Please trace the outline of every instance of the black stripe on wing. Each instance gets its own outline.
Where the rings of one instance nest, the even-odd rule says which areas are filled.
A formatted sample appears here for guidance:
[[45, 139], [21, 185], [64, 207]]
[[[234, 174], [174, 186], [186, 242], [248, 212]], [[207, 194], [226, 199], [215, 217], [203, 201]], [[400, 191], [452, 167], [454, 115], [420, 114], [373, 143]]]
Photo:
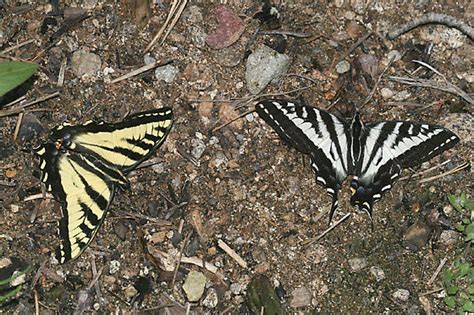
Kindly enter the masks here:
[[390, 190], [394, 182], [399, 176], [403, 168], [419, 165], [455, 145], [460, 140], [454, 133], [442, 127], [434, 125], [395, 121], [368, 124], [361, 142], [366, 144], [364, 151], [370, 153], [369, 159], [357, 161], [356, 175], [351, 184], [354, 192], [350, 203], [357, 206], [371, 215], [373, 203], [381, 198], [384, 193]]
[[[316, 182], [326, 188], [327, 193], [332, 197], [332, 202], [330, 214], [330, 222], [336, 210], [338, 203], [337, 198], [342, 182], [347, 177], [347, 166], [349, 161], [348, 152], [348, 148], [350, 145], [348, 138], [349, 134], [345, 125], [336, 117], [326, 112], [311, 107], [295, 104], [281, 100], [270, 100], [261, 102], [256, 105], [256, 110], [260, 117], [272, 127], [280, 136], [287, 143], [301, 152], [310, 156], [311, 160], [311, 165], [315, 173], [316, 178]], [[342, 147], [338, 137], [344, 138], [345, 144], [345, 151]], [[339, 129], [339, 133], [336, 129], [336, 122]]]

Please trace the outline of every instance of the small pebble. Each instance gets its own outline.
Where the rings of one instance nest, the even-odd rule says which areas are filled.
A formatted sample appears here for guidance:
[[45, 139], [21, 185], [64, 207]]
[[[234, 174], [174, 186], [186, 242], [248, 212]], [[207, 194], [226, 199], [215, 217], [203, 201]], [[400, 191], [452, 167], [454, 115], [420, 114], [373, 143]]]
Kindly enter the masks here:
[[379, 282], [384, 279], [385, 279], [385, 275], [384, 271], [380, 267], [372, 266], [370, 269], [371, 274], [375, 277], [376, 281]]
[[431, 236], [431, 230], [428, 225], [423, 223], [417, 222], [409, 227], [403, 236], [403, 240], [404, 246], [408, 247], [411, 250], [415, 251], [419, 250], [427, 244]]
[[82, 50], [78, 50], [73, 53], [71, 63], [71, 68], [74, 74], [79, 78], [86, 74], [96, 74], [101, 68], [101, 60], [99, 56], [93, 53]]
[[385, 87], [383, 88], [382, 88], [380, 92], [382, 97], [385, 99], [389, 99], [393, 97], [394, 93], [391, 89]]
[[449, 230], [443, 230], [439, 238], [440, 242], [440, 243], [446, 246], [451, 246], [457, 243], [459, 239], [459, 234], [457, 231]]
[[119, 271], [120, 267], [120, 262], [116, 260], [112, 260], [111, 262], [110, 260], [109, 267], [109, 274], [114, 274]]
[[230, 290], [233, 294], [237, 295], [241, 293], [242, 287], [240, 283], [232, 283], [230, 286]]
[[176, 77], [179, 72], [178, 68], [170, 64], [167, 64], [169, 65], [162, 66], [155, 69], [155, 76], [156, 80], [163, 81], [167, 83], [170, 83], [174, 81]]
[[393, 98], [397, 101], [403, 101], [408, 99], [411, 95], [408, 91], [404, 90], [405, 91], [401, 91], [395, 94]]
[[388, 54], [387, 56], [388, 60], [392, 60], [392, 62], [395, 62], [400, 60], [402, 56], [401, 53], [397, 50], [391, 50]]
[[305, 287], [301, 287], [293, 290], [291, 294], [292, 298], [291, 296], [290, 306], [296, 308], [309, 306], [311, 303], [312, 295], [310, 291]]
[[203, 273], [192, 270], [186, 277], [185, 282], [183, 286], [183, 289], [187, 297], [190, 302], [195, 302], [199, 300], [203, 295], [206, 282], [206, 278]]
[[257, 94], [263, 90], [271, 81], [287, 72], [290, 63], [290, 59], [287, 55], [279, 53], [266, 46], [262, 46], [249, 55], [246, 65], [246, 71], [245, 76], [248, 90], [253, 94]]
[[203, 140], [197, 138], [193, 138], [191, 141], [192, 148], [191, 153], [196, 159], [200, 159], [204, 152], [206, 148], [206, 146]]
[[129, 286], [125, 288], [124, 293], [125, 296], [130, 299], [137, 295], [138, 291], [137, 290], [133, 285], [129, 285]]
[[336, 66], [336, 72], [340, 74], [342, 74], [348, 72], [350, 69], [350, 63], [348, 61], [344, 60], [341, 60]]
[[349, 259], [349, 264], [352, 271], [357, 272], [361, 271], [363, 269], [368, 266], [367, 259], [365, 258], [352, 258], [354, 259]]
[[218, 296], [216, 291], [214, 288], [210, 288], [205, 298], [202, 303], [204, 306], [211, 309], [216, 307], [218, 303]]
[[410, 296], [410, 292], [408, 290], [404, 289], [397, 289], [392, 293], [392, 297], [401, 301], [406, 302], [408, 301]]

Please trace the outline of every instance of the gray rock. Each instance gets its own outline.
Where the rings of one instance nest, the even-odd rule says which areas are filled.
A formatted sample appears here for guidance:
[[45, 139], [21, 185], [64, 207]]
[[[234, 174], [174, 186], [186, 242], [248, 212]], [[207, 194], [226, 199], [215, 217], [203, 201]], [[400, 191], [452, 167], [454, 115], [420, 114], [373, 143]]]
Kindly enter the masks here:
[[242, 285], [239, 283], [232, 283], [229, 288], [232, 293], [236, 295], [240, 294], [242, 290]]
[[210, 288], [205, 298], [202, 303], [204, 306], [211, 309], [216, 307], [218, 303], [218, 296], [216, 291], [214, 288]]
[[383, 88], [382, 88], [380, 92], [382, 97], [385, 99], [389, 99], [393, 97], [394, 93], [391, 89], [385, 87]]
[[370, 269], [371, 274], [375, 277], [376, 281], [379, 282], [384, 279], [385, 279], [385, 275], [384, 271], [380, 267], [374, 266], [373, 265]]
[[200, 272], [194, 271], [190, 271], [185, 280], [183, 287], [183, 289], [187, 297], [190, 302], [195, 302], [199, 300], [203, 295], [206, 282], [206, 278], [204, 274]]
[[155, 71], [155, 77], [157, 80], [161, 80], [167, 82], [165, 83], [170, 83], [174, 81], [176, 77], [179, 72], [179, 69], [174, 66], [170, 64], [164, 66], [156, 68]]
[[203, 140], [197, 138], [193, 138], [191, 141], [192, 147], [191, 153], [196, 159], [200, 159], [204, 152], [206, 148], [206, 146]]
[[290, 306], [296, 308], [309, 306], [311, 303], [312, 295], [310, 291], [305, 287], [301, 287], [293, 290], [291, 294], [292, 297], [290, 302]]
[[93, 53], [82, 50], [78, 50], [73, 53], [71, 64], [71, 68], [75, 75], [79, 78], [86, 74], [90, 74], [92, 75], [97, 73], [101, 68], [101, 60], [99, 56]]
[[203, 16], [200, 7], [196, 5], [192, 5], [183, 13], [185, 20], [191, 24], [195, 24], [203, 21]]
[[246, 81], [248, 90], [253, 94], [256, 94], [260, 92], [273, 80], [285, 73], [288, 69], [290, 63], [290, 59], [287, 55], [279, 53], [266, 46], [264, 46], [259, 48], [248, 57], [246, 65]]
[[188, 29], [189, 33], [190, 31], [191, 39], [192, 43], [197, 47], [201, 47], [205, 46], [206, 42], [207, 35], [201, 27], [194, 25], [190, 26]]
[[340, 74], [342, 74], [348, 72], [350, 69], [350, 63], [348, 61], [344, 60], [341, 60], [336, 66], [336, 72]]
[[410, 296], [410, 292], [408, 290], [404, 289], [397, 289], [392, 293], [392, 297], [396, 299], [401, 301], [406, 302], [408, 301]]
[[353, 258], [348, 261], [350, 266], [351, 270], [355, 272], [358, 272], [367, 267], [367, 259], [365, 258]]
[[400, 60], [401, 58], [401, 53], [397, 50], [391, 50], [388, 54], [387, 56], [389, 60], [393, 59], [392, 62], [395, 62]]
[[443, 230], [439, 238], [440, 242], [440, 243], [446, 246], [451, 246], [458, 242], [459, 240], [459, 235], [460, 235], [457, 231], [449, 230]]
[[408, 99], [411, 95], [408, 91], [404, 90], [399, 92], [394, 95], [394, 99], [397, 101], [403, 101]]

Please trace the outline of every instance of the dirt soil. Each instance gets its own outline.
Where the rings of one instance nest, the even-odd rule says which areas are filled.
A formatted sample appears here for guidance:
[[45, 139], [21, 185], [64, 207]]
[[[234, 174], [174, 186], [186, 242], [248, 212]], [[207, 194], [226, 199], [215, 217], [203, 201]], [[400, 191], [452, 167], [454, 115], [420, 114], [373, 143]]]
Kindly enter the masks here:
[[[13, 141], [18, 114], [0, 118], [0, 257], [20, 257], [34, 267], [20, 297], [7, 305], [0, 312], [25, 314], [38, 310], [41, 314], [87, 312], [127, 313], [134, 310], [177, 314], [194, 313], [255, 313], [247, 301], [246, 287], [257, 273], [266, 275], [277, 293], [285, 313], [421, 314], [446, 312], [440, 275], [430, 281], [443, 258], [447, 258], [444, 270], [458, 258], [472, 259], [472, 251], [452, 227], [461, 217], [447, 202], [446, 193], [472, 193], [472, 171], [465, 170], [420, 184], [419, 177], [400, 181], [375, 205], [373, 228], [367, 216], [349, 205], [350, 192], [347, 180], [339, 197], [340, 207], [333, 224], [347, 213], [352, 215], [316, 242], [304, 244], [327, 230], [330, 199], [315, 181], [307, 158], [288, 146], [255, 114], [244, 114], [255, 107], [255, 100], [273, 97], [295, 99], [349, 118], [371, 92], [389, 61], [389, 51], [403, 56], [389, 65], [368, 104], [361, 111], [364, 121], [411, 120], [466, 129], [458, 146], [421, 166], [415, 173], [433, 167], [451, 158], [451, 162], [421, 177], [435, 176], [465, 162], [472, 162], [472, 127], [456, 123], [465, 119], [472, 122], [472, 108], [460, 96], [435, 89], [412, 87], [388, 80], [388, 76], [409, 76], [418, 66], [410, 60], [423, 60], [437, 69], [449, 82], [472, 94], [473, 41], [457, 30], [445, 26], [425, 25], [391, 41], [383, 36], [388, 30], [428, 11], [448, 14], [465, 21], [473, 21], [474, 6], [467, 1], [445, 1], [442, 6], [430, 1], [276, 1], [280, 25], [268, 25], [253, 17], [263, 8], [260, 1], [226, 1], [225, 6], [241, 17], [246, 29], [229, 48], [213, 49], [204, 41], [216, 28], [215, 10], [218, 3], [191, 0], [163, 44], [155, 43], [148, 55], [156, 60], [170, 59], [177, 74], [168, 81], [157, 79], [153, 69], [114, 84], [109, 81], [145, 65], [145, 49], [165, 21], [173, 3], [165, 1], [148, 1], [68, 0], [56, 5], [29, 1], [0, 1], [1, 58], [34, 61], [41, 65], [34, 78], [2, 99], [2, 106], [24, 94], [29, 102], [58, 91], [59, 96], [26, 108], [19, 139]], [[92, 119], [116, 122], [132, 113], [164, 106], [173, 107], [175, 123], [167, 141], [145, 165], [130, 174], [131, 189], [117, 192], [106, 219], [89, 249], [78, 259], [61, 266], [52, 255], [57, 244], [56, 223], [61, 213], [57, 201], [38, 197], [26, 202], [24, 198], [42, 193], [39, 180], [33, 175], [39, 168], [30, 148], [46, 140], [49, 129], [66, 121], [76, 125]], [[258, 99], [248, 93], [245, 76], [247, 55], [263, 45], [285, 54], [292, 60], [286, 75], [268, 85]], [[192, 269], [206, 276], [203, 296], [191, 302], [182, 286]], [[72, 55], [80, 49], [99, 57], [98, 71], [79, 76]], [[442, 81], [439, 76], [422, 67], [413, 76]], [[218, 245], [224, 241], [247, 265], [241, 264]], [[343, 58], [351, 64], [350, 72], [338, 73], [336, 66]], [[176, 261], [183, 257], [194, 258], [199, 265], [181, 262], [176, 273]], [[287, 35], [261, 33], [265, 31], [299, 33]], [[234, 123], [220, 127], [241, 114], [245, 115]], [[356, 46], [352, 46], [372, 30], [372, 34]], [[84, 13], [88, 17], [79, 21], [73, 17]], [[41, 132], [28, 134], [28, 127]], [[212, 264], [205, 269], [198, 261]], [[94, 59], [81, 65], [93, 66]]]

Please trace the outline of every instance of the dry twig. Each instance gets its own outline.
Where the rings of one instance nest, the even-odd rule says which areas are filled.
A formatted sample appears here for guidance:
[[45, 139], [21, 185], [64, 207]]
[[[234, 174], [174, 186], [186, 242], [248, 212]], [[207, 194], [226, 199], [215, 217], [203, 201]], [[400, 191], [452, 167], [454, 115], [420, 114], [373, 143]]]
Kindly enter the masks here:
[[452, 169], [441, 174], [426, 178], [420, 180], [418, 183], [420, 183], [420, 184], [435, 180], [446, 176], [451, 175], [455, 173], [470, 167], [470, 163], [468, 162], [466, 162]]
[[4, 110], [0, 111], [0, 117], [3, 117], [12, 115], [17, 114], [24, 111], [25, 108], [36, 104], [50, 99], [59, 96], [59, 92], [55, 92], [55, 93], [47, 95], [36, 100], [28, 103], [23, 104], [17, 107], [11, 108], [13, 109]]
[[444, 14], [435, 13], [431, 12], [425, 14], [420, 17], [412, 19], [411, 21], [395, 28], [387, 34], [387, 38], [390, 40], [396, 39], [399, 36], [417, 27], [428, 24], [440, 24], [455, 28], [462, 32], [472, 40], [474, 39], [474, 28], [473, 28], [464, 22], [452, 16]]
[[110, 84], [113, 84], [132, 77], [138, 75], [142, 73], [150, 70], [157, 67], [166, 65], [172, 62], [174, 60], [170, 59], [166, 59], [162, 60], [159, 60], [155, 62], [141, 67], [126, 74], [115, 79], [110, 82]]
[[246, 268], [247, 268], [247, 264], [240, 255], [239, 255], [230, 247], [223, 241], [220, 238], [218, 241], [218, 246], [239, 264], [241, 267]]
[[301, 38], [306, 38], [312, 36], [312, 34], [302, 33], [287, 31], [260, 31], [259, 34], [266, 35], [281, 35], [294, 37]]
[[183, 0], [181, 3], [181, 0], [173, 0], [172, 6], [165, 22], [158, 32], [152, 40], [145, 49], [145, 53], [149, 52], [153, 46], [161, 37], [166, 30], [165, 34], [161, 40], [160, 45], [164, 42], [171, 31], [179, 19], [187, 4], [188, 0]]
[[433, 283], [443, 267], [447, 261], [447, 257], [444, 257], [441, 261], [434, 273], [426, 284], [430, 286]]
[[321, 239], [332, 230], [345, 220], [352, 214], [350, 213], [348, 213], [343, 216], [343, 217], [328, 228], [318, 236], [314, 238], [306, 240], [307, 241], [302, 242], [302, 245], [305, 246], [309, 246], [314, 243], [320, 240]]
[[366, 98], [362, 105], [357, 109], [360, 110], [372, 99], [372, 98], [375, 93], [376, 90], [382, 79], [382, 78], [386, 72], [393, 62], [394, 61], [394, 57], [392, 57], [389, 61], [387, 65], [382, 72], [378, 78], [374, 86], [369, 94]]

